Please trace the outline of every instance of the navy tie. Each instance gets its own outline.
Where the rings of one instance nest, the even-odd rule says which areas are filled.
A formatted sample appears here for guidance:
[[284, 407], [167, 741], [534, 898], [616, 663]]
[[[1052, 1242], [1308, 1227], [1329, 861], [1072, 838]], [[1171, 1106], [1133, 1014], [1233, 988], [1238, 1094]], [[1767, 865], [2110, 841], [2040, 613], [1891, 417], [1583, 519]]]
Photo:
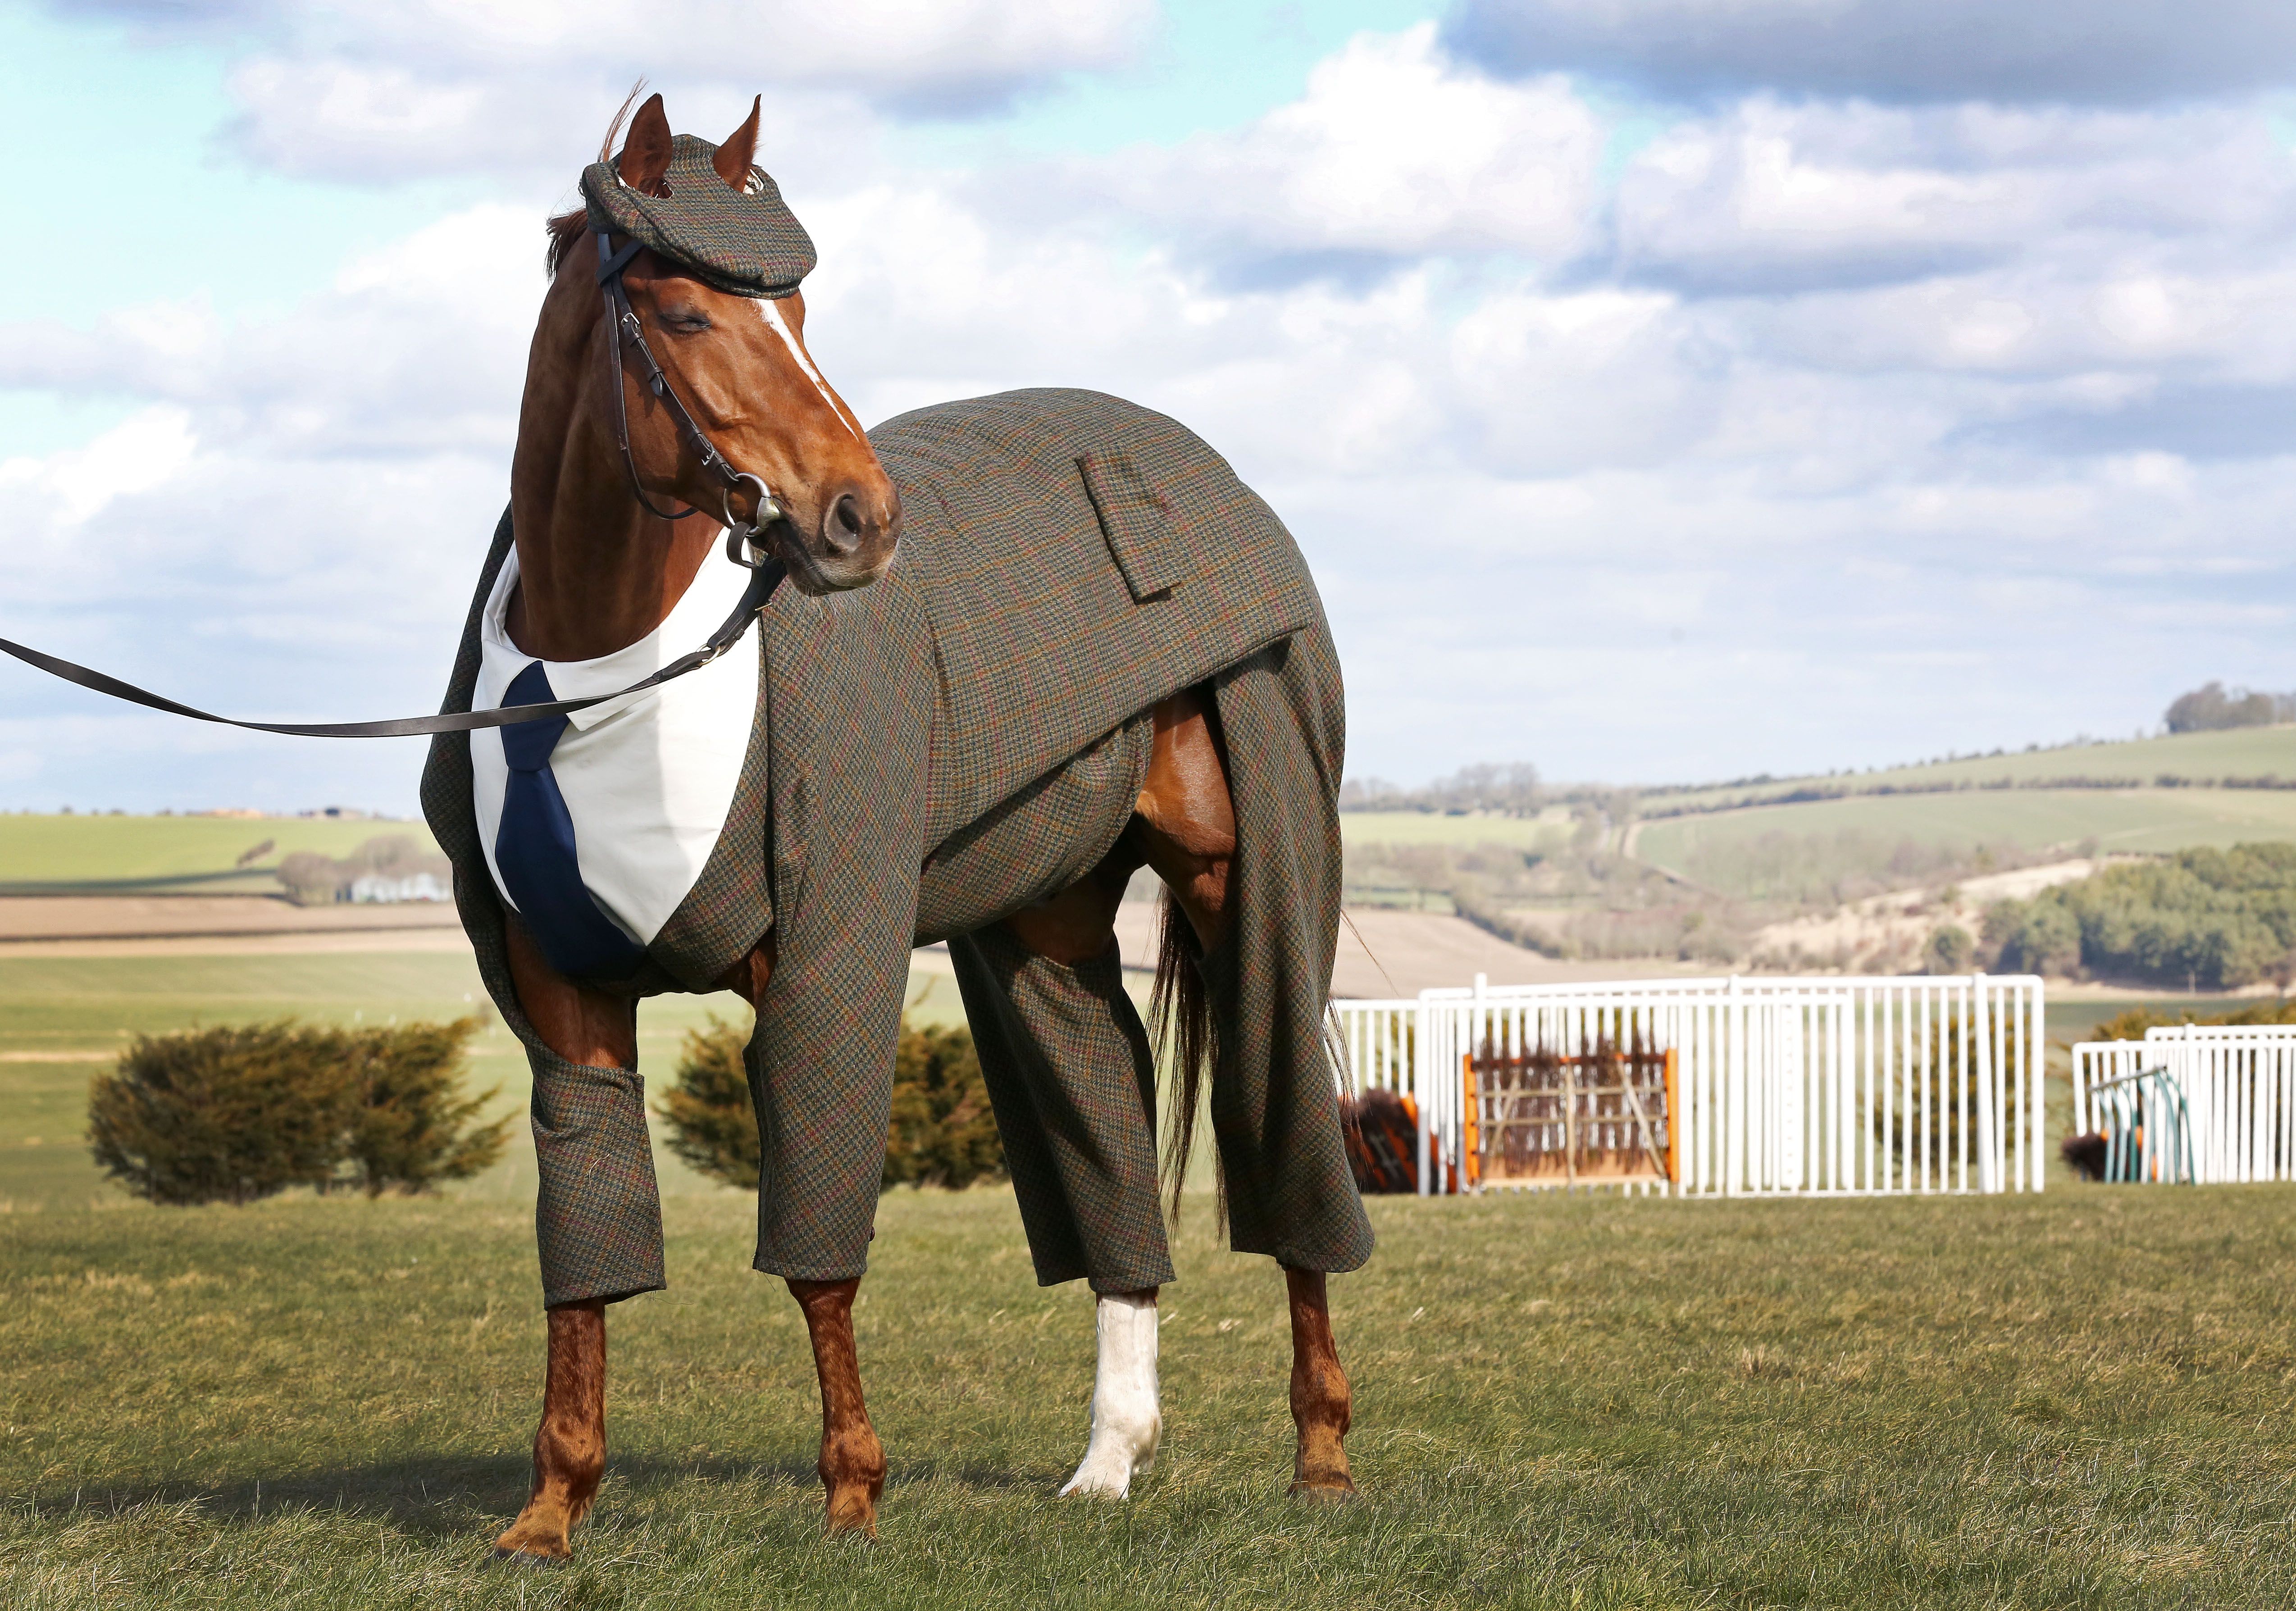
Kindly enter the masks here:
[[[506, 891], [552, 965], [567, 976], [624, 977], [634, 972], [644, 953], [599, 907], [581, 879], [571, 817], [549, 764], [551, 754], [570, 722], [566, 715], [499, 728], [509, 771], [496, 846], [496, 862]], [[501, 704], [506, 707], [552, 702], [555, 699], [542, 663], [536, 660], [512, 680]]]

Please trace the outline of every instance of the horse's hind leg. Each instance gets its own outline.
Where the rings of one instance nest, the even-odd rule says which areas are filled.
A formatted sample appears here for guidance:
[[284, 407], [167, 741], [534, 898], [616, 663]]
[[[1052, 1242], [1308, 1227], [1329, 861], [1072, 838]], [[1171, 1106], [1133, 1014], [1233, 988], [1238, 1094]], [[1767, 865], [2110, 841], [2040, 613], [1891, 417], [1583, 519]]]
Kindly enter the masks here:
[[[547, 1311], [548, 1340], [545, 1403], [533, 1445], [534, 1470], [531, 1495], [518, 1518], [496, 1541], [496, 1558], [530, 1563], [562, 1560], [570, 1554], [570, 1531], [591, 1509], [605, 1467], [605, 1300], [600, 1297], [557, 1305]], [[580, 987], [551, 969], [521, 928], [513, 920], [508, 933], [511, 968], [521, 1010], [551, 1050], [571, 1063], [611, 1067], [636, 1067], [635, 1010], [628, 1000]]]
[[1330, 1320], [1324, 1272], [1285, 1268], [1294, 1356], [1288, 1398], [1298, 1436], [1292, 1493], [1344, 1494], [1355, 1492], [1343, 1442], [1351, 1421], [1351, 1389], [1339, 1359]]
[[823, 1434], [816, 1469], [827, 1493], [825, 1531], [875, 1535], [876, 1504], [882, 1493], [886, 1469], [883, 1449], [868, 1419], [863, 1396], [850, 1310], [860, 1280], [855, 1278], [833, 1282], [789, 1280], [787, 1285], [804, 1313], [814, 1352], [823, 1404]]
[[[1154, 750], [1130, 836], [1168, 888], [1195, 933], [1197, 957], [1207, 957], [1228, 944], [1238, 916], [1231, 886], [1239, 848], [1238, 821], [1215, 711], [1204, 695], [1191, 690], [1160, 704], [1154, 710]], [[1332, 1337], [1324, 1271], [1284, 1266], [1294, 1353], [1288, 1397], [1298, 1438], [1293, 1492], [1330, 1495], [1354, 1492], [1343, 1442], [1351, 1419], [1351, 1391]], [[1182, 1013], [1210, 1014], [1210, 981], [1182, 979], [1179, 999]], [[1160, 968], [1196, 966], [1174, 956], [1168, 945]], [[1181, 1101], [1193, 1100], [1194, 1081], [1183, 1077]], [[1265, 922], [1265, 914], [1244, 913], [1247, 922]]]
[[1157, 1366], [1159, 1288], [1172, 1275], [1156, 1190], [1154, 1071], [1144, 1029], [1124, 987], [1111, 920], [1139, 856], [1121, 845], [1092, 873], [1068, 890], [951, 945], [1039, 1281], [1048, 1285], [1088, 1276], [1095, 1293], [1097, 1356], [1087, 1452], [1060, 1493], [1122, 1499], [1153, 1462], [1161, 1434]]

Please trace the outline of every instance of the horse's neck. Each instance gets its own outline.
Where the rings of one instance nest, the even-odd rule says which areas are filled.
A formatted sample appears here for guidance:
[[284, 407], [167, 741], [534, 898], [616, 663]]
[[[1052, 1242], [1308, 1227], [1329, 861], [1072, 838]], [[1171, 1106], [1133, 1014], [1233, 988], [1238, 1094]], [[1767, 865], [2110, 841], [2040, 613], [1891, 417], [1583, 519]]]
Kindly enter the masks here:
[[530, 416], [523, 420], [512, 477], [512, 523], [520, 565], [520, 587], [512, 599], [506, 624], [512, 641], [523, 651], [548, 661], [594, 659], [642, 640], [666, 619], [712, 550], [717, 528], [704, 515], [673, 523], [645, 513], [634, 497], [614, 446], [578, 429], [555, 431]]

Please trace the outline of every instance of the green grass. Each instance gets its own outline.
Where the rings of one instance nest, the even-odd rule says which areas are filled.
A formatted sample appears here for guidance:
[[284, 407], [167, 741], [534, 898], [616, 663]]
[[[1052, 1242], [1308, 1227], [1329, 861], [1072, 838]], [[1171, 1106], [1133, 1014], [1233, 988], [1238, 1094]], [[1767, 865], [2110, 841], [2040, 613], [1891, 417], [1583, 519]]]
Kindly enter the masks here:
[[[408, 835], [428, 850], [436, 848], [426, 826], [419, 822], [292, 818], [260, 819], [62, 814], [0, 814], [0, 894], [20, 888], [137, 891], [174, 886], [196, 893], [276, 892], [278, 886], [269, 873], [287, 854], [307, 849], [340, 858], [372, 838]], [[239, 857], [269, 839], [274, 847], [242, 871], [234, 866]]]
[[[88, 1062], [0, 1062], [0, 1605], [44, 1611], [84, 1607], [1195, 1606], [1876, 1607], [2276, 1606], [2294, 1600], [2296, 1187], [2166, 1190], [2052, 1184], [2041, 1198], [1702, 1204], [1578, 1197], [1373, 1201], [1381, 1252], [1333, 1289], [1343, 1350], [1356, 1383], [1357, 1504], [1324, 1509], [1290, 1503], [1282, 1287], [1268, 1262], [1220, 1251], [1201, 1193], [1185, 1220], [1165, 1313], [1166, 1456], [1125, 1507], [1053, 1502], [1049, 1494], [1082, 1450], [1093, 1364], [1087, 1296], [1035, 1287], [1008, 1191], [889, 1194], [857, 1319], [872, 1408], [893, 1464], [876, 1545], [818, 1538], [817, 1407], [801, 1323], [778, 1285], [748, 1272], [754, 1200], [662, 1165], [673, 1288], [615, 1311], [609, 1478], [572, 1569], [536, 1576], [488, 1568], [485, 1547], [521, 1502], [541, 1370], [529, 1160], [451, 1198], [371, 1203], [291, 1196], [245, 1209], [155, 1210], [102, 1186], [75, 1141]], [[0, 961], [0, 1051], [109, 1052], [127, 1030], [295, 1013], [331, 1019], [455, 1013], [477, 984], [463, 958], [358, 956]], [[667, 1000], [644, 1009], [642, 1060], [657, 1072], [710, 1003]], [[497, 1028], [476, 1074], [521, 1093], [524, 1070]], [[2053, 1009], [2057, 1035], [2122, 1003]], [[954, 1009], [941, 977], [919, 1010]]]
[[[495, 1111], [524, 1108], [529, 1086], [527, 1063], [516, 1040], [495, 1018], [468, 954], [390, 953], [234, 956], [179, 955], [131, 958], [0, 958], [0, 1208], [23, 1212], [123, 1201], [92, 1162], [83, 1143], [87, 1084], [135, 1034], [292, 1016], [334, 1024], [450, 1018], [483, 1011], [490, 1021], [473, 1043], [472, 1082], [502, 1089]], [[683, 1034], [713, 1014], [746, 1025], [749, 1009], [733, 995], [653, 997], [639, 1008], [640, 1068], [655, 1081], [668, 1078]], [[511, 1151], [491, 1173], [456, 1189], [459, 1194], [496, 1201], [529, 1201], [535, 1183], [531, 1141], [522, 1126], [513, 1126]], [[920, 973], [913, 976], [908, 994], [919, 1018], [941, 1024], [963, 1019], [953, 978]], [[658, 1146], [656, 1163], [666, 1194], [714, 1189]]]
[[2164, 774], [2195, 780], [2272, 776], [2296, 781], [2296, 726], [2228, 730], [2058, 748], [2038, 751], [1906, 766], [1824, 778], [1779, 779], [1768, 783], [1672, 790], [1649, 796], [1653, 804], [1705, 804], [1771, 797], [1798, 783], [1861, 789], [1981, 783], [2004, 779], [2028, 785], [2063, 778], [2126, 778], [2149, 781]]
[[1550, 848], [1569, 843], [1574, 830], [1566, 812], [1550, 811], [1537, 818], [1451, 814], [1407, 811], [1346, 811], [1339, 817], [1344, 840], [1350, 844], [1431, 845], [1462, 848], [1487, 843], [1531, 849]]
[[2296, 838], [2296, 791], [2179, 789], [2132, 790], [2012, 790], [1836, 799], [1648, 821], [1639, 826], [1634, 843], [1638, 858], [1662, 867], [1678, 868], [1691, 846], [1742, 845], [1770, 832], [1799, 836], [1827, 835], [1852, 830], [1882, 838], [1909, 838], [1926, 844], [2013, 843], [2035, 850], [2095, 838], [2103, 851], [2170, 851], [2188, 847]]
[[1216, 1251], [1199, 1204], [1165, 1300], [1166, 1455], [1128, 1504], [1054, 1503], [1050, 1492], [1082, 1449], [1092, 1365], [1087, 1296], [1034, 1287], [1007, 1193], [890, 1195], [856, 1319], [872, 1409], [892, 1465], [875, 1545], [821, 1540], [812, 1369], [793, 1304], [747, 1266], [752, 1207], [731, 1191], [668, 1204], [673, 1288], [615, 1312], [609, 1478], [572, 1569], [537, 1576], [488, 1568], [484, 1550], [521, 1501], [541, 1355], [528, 1215], [512, 1204], [296, 1201], [239, 1210], [80, 1212], [18, 1220], [0, 1247], [0, 1599], [13, 1607], [2235, 1607], [2296, 1600], [2289, 1380], [2296, 1372], [2296, 1190], [2054, 1189], [2038, 1199], [1726, 1204], [1552, 1198], [1374, 1202], [1382, 1248], [1365, 1272], [1335, 1281], [1335, 1314], [1357, 1394], [1352, 1452], [1363, 1500], [1328, 1509], [1289, 1502], [1282, 1288], [1269, 1263]]

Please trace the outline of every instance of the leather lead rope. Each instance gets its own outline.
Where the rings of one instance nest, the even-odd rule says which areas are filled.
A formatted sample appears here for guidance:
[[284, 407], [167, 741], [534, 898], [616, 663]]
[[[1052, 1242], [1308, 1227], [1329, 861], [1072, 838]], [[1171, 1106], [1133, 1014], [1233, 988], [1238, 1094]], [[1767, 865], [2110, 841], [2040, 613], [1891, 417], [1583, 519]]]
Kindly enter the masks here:
[[246, 721], [220, 716], [174, 701], [103, 674], [3, 638], [0, 650], [62, 679], [127, 702], [200, 721], [284, 735], [324, 738], [365, 738], [415, 736], [479, 730], [517, 724], [577, 711], [661, 685], [709, 664], [733, 645], [767, 603], [786, 571], [781, 561], [772, 559], [758, 566], [739, 604], [701, 647], [685, 655], [641, 681], [611, 693], [533, 705], [365, 722], [325, 724], [277, 724]]

